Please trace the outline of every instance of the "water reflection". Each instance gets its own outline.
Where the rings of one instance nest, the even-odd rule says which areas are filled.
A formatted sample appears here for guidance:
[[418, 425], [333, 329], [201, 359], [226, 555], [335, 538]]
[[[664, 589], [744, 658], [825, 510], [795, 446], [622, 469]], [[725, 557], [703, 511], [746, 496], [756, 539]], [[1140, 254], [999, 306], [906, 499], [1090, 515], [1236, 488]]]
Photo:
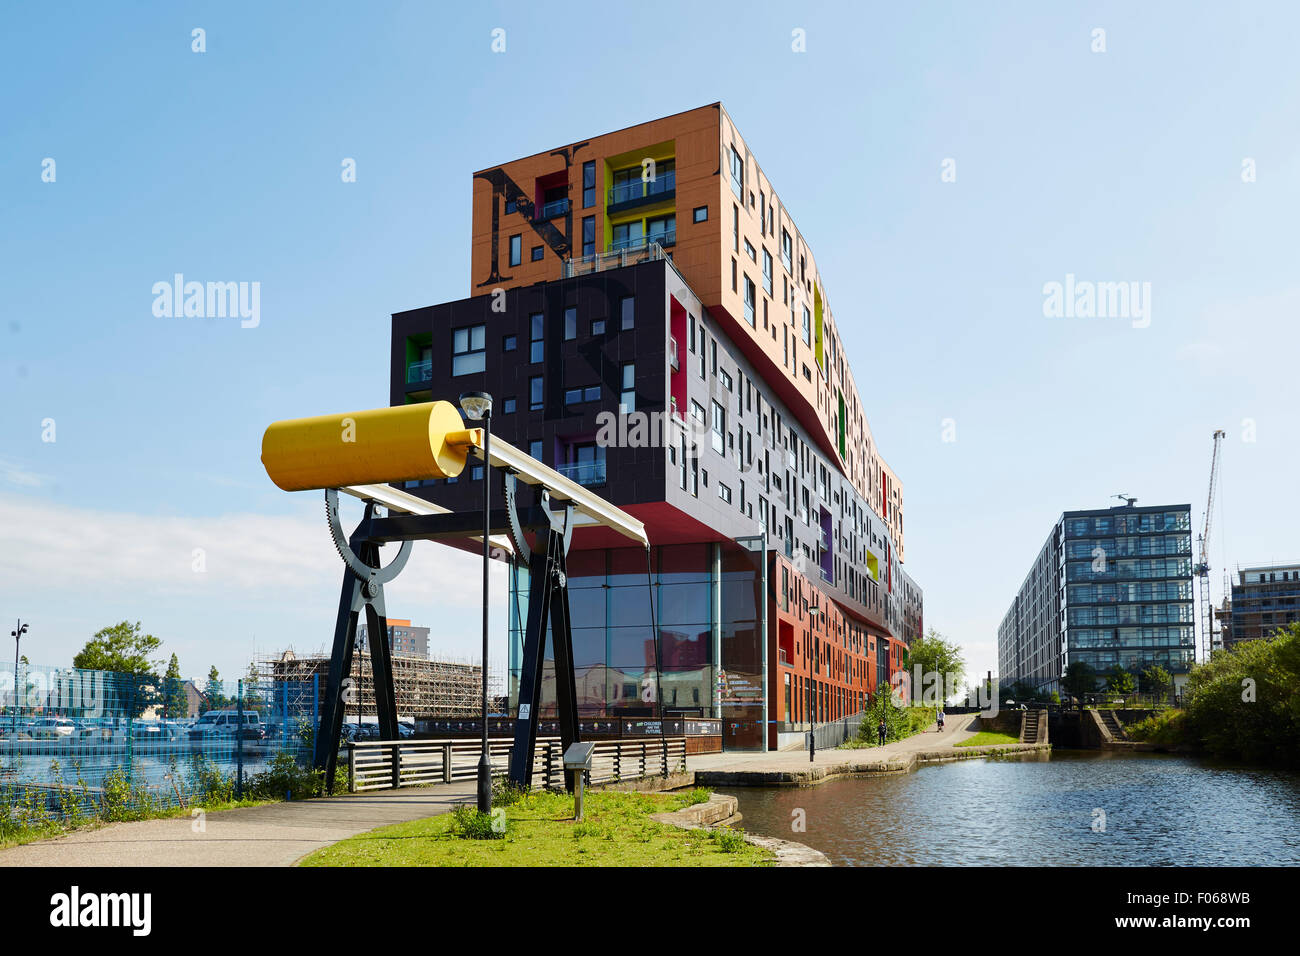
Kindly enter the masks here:
[[[1029, 759], [973, 760], [921, 767], [915, 774], [831, 781], [812, 789], [736, 788], [746, 830], [796, 840], [822, 850], [836, 865], [1283, 865], [1300, 863], [1300, 774], [1219, 765], [1177, 756], [1058, 752]], [[806, 811], [806, 833], [792, 833], [790, 823], [797, 808]], [[1093, 811], [1104, 811], [1105, 830], [1093, 829], [1100, 816]]]

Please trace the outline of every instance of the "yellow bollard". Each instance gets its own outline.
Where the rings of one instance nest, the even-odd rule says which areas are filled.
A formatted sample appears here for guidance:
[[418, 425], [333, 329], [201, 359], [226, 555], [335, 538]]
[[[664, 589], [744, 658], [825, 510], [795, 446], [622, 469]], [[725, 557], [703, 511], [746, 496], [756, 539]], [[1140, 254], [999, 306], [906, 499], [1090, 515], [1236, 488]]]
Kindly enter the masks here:
[[270, 479], [286, 492], [459, 476], [465, 465], [469, 448], [482, 446], [482, 429], [465, 427], [456, 405], [441, 401], [274, 422], [263, 436], [261, 459]]

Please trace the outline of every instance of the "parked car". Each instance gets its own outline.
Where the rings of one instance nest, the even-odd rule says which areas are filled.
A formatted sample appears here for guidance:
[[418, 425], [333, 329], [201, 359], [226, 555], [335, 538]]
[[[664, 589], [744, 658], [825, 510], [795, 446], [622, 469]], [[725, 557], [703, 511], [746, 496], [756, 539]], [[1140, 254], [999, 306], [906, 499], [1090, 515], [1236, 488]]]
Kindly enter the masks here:
[[189, 731], [189, 737], [191, 741], [215, 738], [235, 738], [237, 734], [245, 740], [261, 740], [263, 735], [263, 727], [258, 713], [254, 711], [247, 711], [242, 714], [242, 730], [240, 726], [240, 713], [234, 709], [208, 711], [200, 717]]
[[69, 738], [73, 735], [75, 728], [73, 722], [65, 718], [48, 717], [34, 719], [27, 728], [28, 734], [35, 739], [50, 739]]

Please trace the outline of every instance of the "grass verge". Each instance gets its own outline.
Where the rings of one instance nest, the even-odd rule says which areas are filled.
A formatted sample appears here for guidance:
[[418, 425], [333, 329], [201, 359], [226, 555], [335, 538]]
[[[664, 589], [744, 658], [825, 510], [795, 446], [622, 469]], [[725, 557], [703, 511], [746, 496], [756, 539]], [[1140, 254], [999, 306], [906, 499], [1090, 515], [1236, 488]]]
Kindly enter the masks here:
[[980, 731], [968, 740], [952, 745], [956, 747], [971, 747], [1016, 744], [1020, 743], [1019, 736], [995, 731]]
[[[709, 799], [709, 792], [699, 788], [679, 793], [589, 792], [584, 799], [584, 822], [573, 822], [574, 797], [563, 793], [537, 792], [514, 795], [507, 806], [495, 806], [491, 820], [471, 809], [385, 827], [343, 840], [307, 856], [299, 866], [757, 866], [771, 864], [772, 854], [743, 840], [738, 832], [724, 827], [717, 830], [686, 830], [649, 819], [652, 814], [671, 812]], [[484, 823], [495, 832], [483, 833]]]

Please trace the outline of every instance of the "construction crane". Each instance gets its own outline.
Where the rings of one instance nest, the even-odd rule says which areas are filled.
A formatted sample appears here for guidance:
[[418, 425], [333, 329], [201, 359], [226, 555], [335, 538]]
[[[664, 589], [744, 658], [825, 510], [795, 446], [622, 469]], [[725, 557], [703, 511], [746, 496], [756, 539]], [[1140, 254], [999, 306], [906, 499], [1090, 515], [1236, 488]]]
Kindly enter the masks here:
[[1220, 444], [1226, 433], [1220, 429], [1213, 432], [1213, 448], [1208, 491], [1203, 528], [1199, 538], [1199, 560], [1193, 570], [1200, 579], [1200, 612], [1202, 628], [1202, 661], [1209, 661], [1212, 651], [1221, 647], [1221, 642], [1217, 641], [1213, 630], [1212, 603], [1209, 591], [1209, 553], [1213, 510], [1219, 466]]

